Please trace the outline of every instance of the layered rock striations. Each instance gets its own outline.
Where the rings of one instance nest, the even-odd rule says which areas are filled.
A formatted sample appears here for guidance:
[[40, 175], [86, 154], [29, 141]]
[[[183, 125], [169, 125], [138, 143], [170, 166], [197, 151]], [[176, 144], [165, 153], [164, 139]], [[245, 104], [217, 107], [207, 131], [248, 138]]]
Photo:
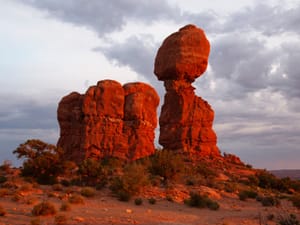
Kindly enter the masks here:
[[76, 162], [80, 162], [86, 158], [94, 158], [115, 157], [129, 160], [133, 160], [153, 154], [155, 150], [154, 145], [154, 130], [157, 124], [157, 117], [156, 110], [159, 103], [159, 98], [155, 90], [149, 85], [142, 83], [129, 83], [123, 86], [116, 81], [108, 80], [99, 81], [97, 85], [90, 87], [84, 95], [79, 94], [74, 92], [65, 97], [60, 101], [57, 112], [60, 129], [60, 137], [58, 142], [58, 146], [64, 149], [66, 159], [72, 160]]
[[191, 84], [195, 79], [203, 74], [207, 68], [210, 45], [205, 35], [204, 31], [193, 25], [188, 25], [167, 37], [160, 47], [156, 56], [154, 72], [158, 79], [164, 82], [166, 92], [159, 120], [160, 130], [159, 142], [164, 148], [181, 151], [201, 156], [220, 156], [219, 150], [217, 146], [217, 138], [213, 128], [214, 112], [209, 104], [201, 98], [195, 95], [194, 88]]

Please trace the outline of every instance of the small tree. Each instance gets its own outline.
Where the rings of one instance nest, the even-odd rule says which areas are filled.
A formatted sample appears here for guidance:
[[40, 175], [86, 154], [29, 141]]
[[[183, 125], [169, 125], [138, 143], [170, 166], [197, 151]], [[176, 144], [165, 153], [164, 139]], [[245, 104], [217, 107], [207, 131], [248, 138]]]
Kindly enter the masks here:
[[21, 172], [23, 176], [30, 176], [36, 178], [37, 181], [42, 184], [51, 184], [55, 182], [57, 177], [62, 171], [62, 150], [55, 147], [55, 145], [49, 144], [37, 139], [27, 140], [25, 143], [19, 145], [17, 149], [12, 152], [17, 155], [17, 159], [25, 158]]

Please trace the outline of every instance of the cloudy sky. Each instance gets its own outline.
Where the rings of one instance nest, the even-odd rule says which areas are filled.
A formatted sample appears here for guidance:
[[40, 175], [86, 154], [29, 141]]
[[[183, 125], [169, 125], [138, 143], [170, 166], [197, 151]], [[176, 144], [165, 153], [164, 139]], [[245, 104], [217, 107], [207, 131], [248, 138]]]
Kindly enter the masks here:
[[122, 83], [137, 81], [148, 82], [156, 88], [162, 97], [164, 92], [162, 82], [158, 82], [153, 74], [153, 65], [156, 52], [164, 38], [186, 24], [192, 23], [204, 29], [211, 44], [211, 50], [208, 71], [193, 84], [196, 88], [196, 93], [208, 101], [215, 111], [215, 120], [214, 127], [218, 136], [218, 145], [221, 151], [237, 154], [244, 161], [256, 167], [272, 169], [279, 168], [299, 168], [300, 160], [300, 2], [296, 0], [209, 0], [143, 0], [0, 0], [0, 161], [7, 159], [15, 161], [11, 153], [18, 145], [28, 139], [37, 138], [52, 143], [56, 143], [59, 131], [56, 116], [57, 104], [62, 97], [72, 91], [84, 93], [88, 86], [96, 84], [99, 79], [114, 79]]

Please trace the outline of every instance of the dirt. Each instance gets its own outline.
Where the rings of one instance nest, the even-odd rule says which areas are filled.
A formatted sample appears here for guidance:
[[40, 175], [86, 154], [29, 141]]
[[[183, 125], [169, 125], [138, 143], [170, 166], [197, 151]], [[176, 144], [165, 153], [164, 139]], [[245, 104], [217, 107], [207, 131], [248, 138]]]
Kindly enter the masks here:
[[[6, 211], [6, 215], [0, 218], [0, 225], [30, 225], [32, 220], [36, 220], [38, 217], [33, 216], [31, 212], [34, 206], [40, 202], [46, 200], [54, 204], [57, 211], [56, 215], [50, 216], [40, 216], [40, 224], [46, 225], [55, 224], [55, 218], [59, 215], [64, 215], [66, 219], [65, 224], [73, 225], [78, 224], [88, 225], [97, 224], [125, 224], [158, 225], [220, 225], [254, 225], [267, 224], [269, 225], [276, 224], [275, 219], [280, 215], [288, 215], [291, 213], [299, 216], [300, 212], [299, 209], [294, 208], [290, 202], [286, 200], [281, 200], [281, 205], [278, 207], [263, 207], [260, 202], [253, 199], [247, 199], [247, 201], [240, 201], [235, 194], [220, 192], [215, 200], [220, 204], [219, 210], [215, 211], [207, 209], [192, 208], [181, 202], [171, 202], [159, 197], [154, 205], [150, 204], [146, 198], [143, 198], [143, 203], [139, 206], [135, 205], [134, 198], [128, 202], [123, 202], [119, 201], [106, 189], [97, 192], [96, 196], [84, 199], [84, 204], [71, 204], [71, 210], [66, 212], [60, 210], [61, 205], [67, 198], [65, 190], [59, 191], [52, 191], [51, 187], [47, 186], [43, 186], [32, 191], [25, 191], [21, 193], [22, 198], [17, 201], [13, 198], [14, 194], [0, 197], [0, 203]], [[266, 220], [272, 215], [276, 217], [272, 220]], [[77, 188], [78, 193], [81, 188]]]

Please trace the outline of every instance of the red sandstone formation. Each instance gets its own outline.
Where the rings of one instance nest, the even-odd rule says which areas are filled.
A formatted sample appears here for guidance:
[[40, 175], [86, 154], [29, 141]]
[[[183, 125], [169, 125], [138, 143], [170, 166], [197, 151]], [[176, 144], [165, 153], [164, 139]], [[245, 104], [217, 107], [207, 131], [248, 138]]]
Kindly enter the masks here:
[[218, 148], [216, 144], [217, 138], [212, 128], [214, 116], [214, 112], [208, 103], [201, 98], [196, 96], [191, 83], [205, 71], [207, 66], [210, 47], [208, 40], [202, 30], [193, 25], [188, 25], [166, 38], [162, 45], [159, 49], [155, 61], [155, 67], [154, 72], [159, 80], [163, 81], [167, 92], [164, 99], [164, 103], [159, 120], [160, 126], [160, 133], [159, 142], [164, 148], [182, 151], [202, 156], [220, 156]]
[[154, 131], [157, 125], [157, 115], [156, 110], [159, 103], [159, 97], [154, 89], [150, 86], [146, 84], [142, 83], [130, 83], [123, 86], [125, 93], [124, 121], [124, 125], [123, 132], [127, 138], [128, 148], [128, 157], [133, 160], [147, 156], [152, 155], [155, 151], [154, 144], [154, 140], [155, 136]]
[[58, 142], [58, 146], [64, 149], [66, 159], [73, 160], [79, 163], [84, 159], [89, 157], [98, 158], [102, 158], [108, 156], [116, 157], [129, 160], [133, 160], [153, 154], [155, 150], [154, 145], [154, 130], [157, 124], [157, 118], [156, 109], [159, 103], [159, 98], [155, 90], [149, 85], [142, 83], [131, 83], [127, 84], [122, 87], [118, 82], [110, 80], [98, 81], [97, 86], [91, 86], [83, 96], [77, 93], [72, 93], [62, 99], [58, 108], [58, 119], [61, 131], [60, 138]]

